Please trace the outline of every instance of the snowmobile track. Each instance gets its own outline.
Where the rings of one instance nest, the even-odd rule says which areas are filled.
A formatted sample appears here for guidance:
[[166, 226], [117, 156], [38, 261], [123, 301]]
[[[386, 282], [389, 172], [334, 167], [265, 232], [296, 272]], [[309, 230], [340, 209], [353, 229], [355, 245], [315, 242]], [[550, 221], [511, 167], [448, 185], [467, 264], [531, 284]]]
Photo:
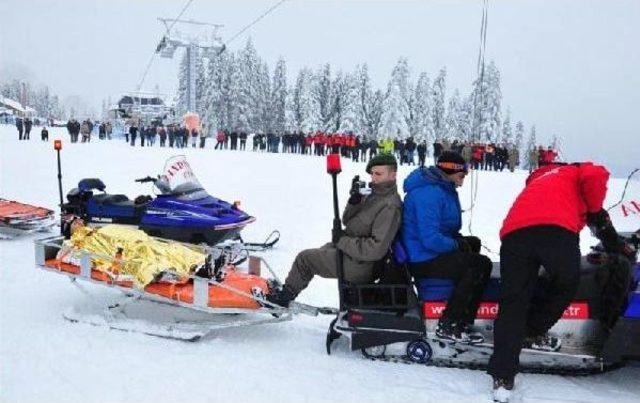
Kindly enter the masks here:
[[[418, 365], [423, 365], [432, 367], [447, 368], [466, 369], [487, 371], [487, 364], [465, 364], [448, 361], [430, 361], [424, 364], [415, 362], [410, 359], [406, 356], [395, 355], [378, 357], [363, 355], [364, 358], [373, 361], [377, 361]], [[543, 374], [569, 376], [586, 376], [605, 373], [622, 367], [624, 365], [618, 364], [603, 365], [601, 368], [579, 369], [560, 368], [538, 367], [528, 367], [520, 369], [520, 373]]]

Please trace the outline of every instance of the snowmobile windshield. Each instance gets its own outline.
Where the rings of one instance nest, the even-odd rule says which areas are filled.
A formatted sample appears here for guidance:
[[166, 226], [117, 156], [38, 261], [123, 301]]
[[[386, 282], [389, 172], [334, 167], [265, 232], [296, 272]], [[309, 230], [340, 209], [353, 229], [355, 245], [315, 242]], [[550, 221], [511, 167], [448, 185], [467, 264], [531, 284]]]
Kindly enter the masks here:
[[186, 156], [175, 156], [170, 158], [166, 161], [163, 173], [160, 177], [156, 186], [161, 190], [163, 194], [168, 194], [191, 199], [196, 199], [204, 197], [208, 195], [197, 179], [185, 157]]

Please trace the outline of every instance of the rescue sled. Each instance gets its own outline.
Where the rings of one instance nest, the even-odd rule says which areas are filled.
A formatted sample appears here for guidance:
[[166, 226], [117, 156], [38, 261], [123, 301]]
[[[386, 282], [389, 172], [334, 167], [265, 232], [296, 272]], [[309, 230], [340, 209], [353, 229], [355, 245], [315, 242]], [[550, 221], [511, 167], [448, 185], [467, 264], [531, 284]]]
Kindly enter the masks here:
[[[232, 204], [212, 196], [201, 186], [184, 156], [176, 156], [167, 160], [163, 173], [155, 178], [149, 176], [135, 180], [140, 183], [152, 183], [158, 192], [155, 197], [142, 195], [132, 200], [122, 194], [110, 194], [105, 192], [106, 185], [99, 178], [87, 178], [80, 180], [77, 187], [68, 192], [66, 204], [61, 201], [62, 213], [78, 216], [88, 223], [99, 225], [109, 223], [134, 225], [148, 234], [154, 236], [184, 242], [215, 245], [227, 240], [241, 240], [240, 235], [241, 230], [256, 219], [240, 209], [237, 202]], [[272, 247], [279, 240], [279, 232], [273, 231], [264, 243], [245, 243], [247, 249], [258, 250]]]
[[[67, 320], [179, 340], [195, 341], [223, 328], [271, 323], [290, 320], [293, 314], [302, 313], [312, 315], [323, 313], [322, 309], [300, 304], [293, 304], [288, 309], [266, 301], [266, 296], [272, 287], [278, 286], [279, 280], [263, 258], [252, 256], [248, 259], [250, 267], [266, 267], [272, 277], [268, 280], [257, 274], [251, 274], [239, 267], [237, 261], [245, 258], [238, 259], [238, 249], [233, 247], [213, 247], [185, 245], [206, 252], [211, 258], [207, 266], [195, 272], [185, 281], [176, 282], [163, 277], [147, 285], [142, 289], [134, 287], [134, 282], [117, 274], [96, 269], [91, 259], [110, 260], [114, 257], [82, 252], [78, 264], [66, 263], [59, 257], [59, 252], [63, 247], [64, 237], [56, 236], [35, 241], [35, 261], [39, 269], [69, 277], [74, 284], [87, 294], [80, 282], [91, 283], [115, 289], [123, 293], [124, 297], [114, 303], [86, 312], [91, 303], [84, 303], [78, 308], [68, 309], [63, 315]], [[134, 309], [143, 310], [136, 318], [129, 315]], [[153, 315], [162, 317], [159, 321], [150, 320]], [[167, 313], [158, 315], [158, 310], [168, 309]], [[139, 307], [144, 304], [149, 305], [144, 309]]]
[[7, 239], [35, 232], [45, 232], [50, 230], [55, 223], [53, 211], [45, 208], [22, 203], [15, 201], [0, 198], [0, 239]]
[[[331, 325], [327, 337], [327, 352], [330, 353], [333, 341], [343, 335], [347, 336], [352, 350], [360, 350], [365, 357], [376, 360], [476, 369], [485, 369], [493, 349], [493, 322], [498, 314], [499, 264], [494, 263], [492, 275], [476, 317], [475, 328], [486, 338], [484, 343], [471, 345], [438, 339], [435, 334], [438, 321], [453, 290], [453, 282], [442, 279], [422, 279], [412, 283], [386, 285], [380, 284], [358, 286], [347, 284], [342, 285], [343, 308]], [[640, 263], [633, 264], [627, 286], [617, 295], [605, 295], [604, 290], [610, 277], [605, 264], [599, 260], [597, 252], [583, 258], [579, 288], [576, 296], [550, 333], [562, 337], [562, 348], [557, 352], [523, 349], [520, 358], [522, 372], [556, 373], [575, 375], [585, 375], [619, 367], [629, 360], [640, 360]], [[617, 309], [610, 303], [616, 300], [621, 301], [622, 307]], [[632, 242], [639, 243], [635, 233]], [[407, 270], [398, 264], [396, 269]], [[545, 281], [543, 272], [539, 281]]]

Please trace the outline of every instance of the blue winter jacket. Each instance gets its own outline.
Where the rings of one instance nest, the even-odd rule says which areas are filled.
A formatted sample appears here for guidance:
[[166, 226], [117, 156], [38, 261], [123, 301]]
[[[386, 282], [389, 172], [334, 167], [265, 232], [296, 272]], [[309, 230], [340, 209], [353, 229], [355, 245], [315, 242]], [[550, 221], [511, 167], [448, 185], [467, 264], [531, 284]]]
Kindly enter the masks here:
[[429, 261], [442, 254], [456, 250], [458, 246], [454, 238], [461, 228], [461, 209], [457, 191], [453, 182], [449, 181], [439, 169], [435, 167], [417, 168], [405, 179], [403, 187], [405, 192], [402, 227], [401, 231], [404, 245], [410, 261], [414, 263]]

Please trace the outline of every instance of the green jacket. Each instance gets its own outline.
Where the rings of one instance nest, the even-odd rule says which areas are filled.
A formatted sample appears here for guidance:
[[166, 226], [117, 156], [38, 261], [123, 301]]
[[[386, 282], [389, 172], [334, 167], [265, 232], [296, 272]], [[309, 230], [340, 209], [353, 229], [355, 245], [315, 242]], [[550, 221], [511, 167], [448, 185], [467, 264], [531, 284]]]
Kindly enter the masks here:
[[373, 263], [383, 258], [387, 252], [400, 227], [402, 214], [402, 202], [395, 182], [372, 185], [372, 193], [364, 198], [360, 204], [352, 205], [348, 204], [343, 214], [343, 222], [345, 226], [345, 235], [339, 241], [337, 247], [345, 253], [345, 269], [369, 269], [373, 268]]
[[394, 144], [393, 140], [389, 139], [386, 139], [379, 142], [379, 148], [381, 148], [381, 152], [383, 153], [387, 153], [392, 154], [394, 150]]

